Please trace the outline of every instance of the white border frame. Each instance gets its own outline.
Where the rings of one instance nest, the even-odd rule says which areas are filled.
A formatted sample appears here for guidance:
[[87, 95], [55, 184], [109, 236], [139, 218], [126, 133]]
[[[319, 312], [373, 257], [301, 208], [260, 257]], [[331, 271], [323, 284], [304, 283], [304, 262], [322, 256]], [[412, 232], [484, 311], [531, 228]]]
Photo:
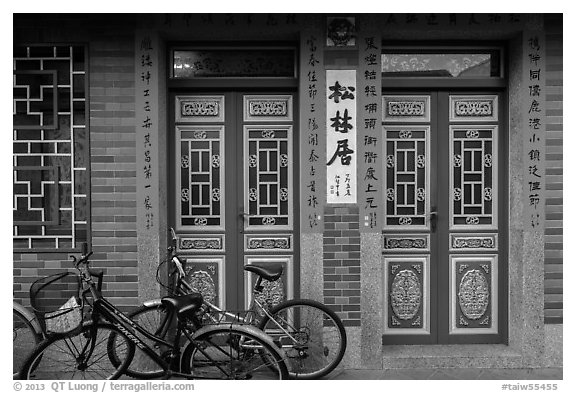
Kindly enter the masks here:
[[[247, 234], [244, 234], [244, 253], [280, 253], [293, 252], [294, 248], [294, 241], [293, 234], [286, 233], [272, 234], [262, 234], [251, 233]], [[290, 247], [285, 249], [260, 249], [250, 248], [248, 247], [250, 239], [277, 239], [279, 238], [284, 238], [288, 239]]]
[[[175, 115], [175, 123], [205, 123], [224, 122], [225, 114], [225, 97], [223, 96], [184, 95], [176, 96]], [[219, 105], [219, 112], [217, 116], [208, 116], [186, 117], [182, 117], [181, 110], [181, 105], [182, 101], [194, 101], [198, 102], [217, 101]]]
[[[449, 238], [449, 251], [455, 253], [460, 253], [470, 251], [477, 252], [490, 253], [494, 253], [498, 252], [498, 233], [457, 233], [450, 233]], [[494, 247], [490, 248], [453, 248], [453, 239], [456, 237], [469, 238], [473, 238], [492, 237], [494, 241]]]
[[[243, 122], [278, 122], [282, 121], [293, 122], [293, 95], [243, 95]], [[287, 112], [286, 116], [254, 116], [250, 115], [249, 108], [249, 103], [256, 100], [261, 101], [287, 101]]]
[[[471, 122], [494, 122], [498, 121], [498, 95], [449, 95], [449, 121], [454, 123]], [[492, 101], [493, 111], [490, 117], [477, 116], [457, 117], [455, 111], [455, 103], [458, 101], [477, 101], [479, 100], [488, 101], [488, 100]]]
[[[383, 334], [388, 335], [430, 335], [430, 255], [419, 255], [401, 256], [395, 255], [393, 256], [384, 256], [383, 259], [383, 306]], [[423, 323], [421, 328], [407, 329], [392, 329], [388, 327], [388, 305], [389, 301], [388, 274], [388, 268], [390, 263], [399, 262], [405, 263], [410, 261], [423, 263], [423, 289], [422, 287], [423, 297], [421, 307], [423, 307]]]
[[[382, 235], [382, 246], [383, 252], [389, 253], [410, 252], [418, 252], [416, 253], [430, 252], [430, 233], [389, 233], [387, 232]], [[396, 239], [413, 238], [420, 238], [425, 239], [426, 243], [426, 248], [386, 248], [386, 238]]]
[[[181, 234], [178, 239], [177, 248], [179, 252], [184, 253], [225, 253], [225, 234], [214, 234]], [[217, 249], [186, 249], [180, 247], [181, 243], [186, 240], [217, 240], [220, 242], [221, 248]]]
[[[490, 334], [498, 334], [498, 326], [499, 322], [498, 315], [498, 255], [489, 256], [483, 255], [450, 255], [450, 265], [449, 286], [450, 290], [449, 325], [449, 335], [467, 335]], [[488, 262], [491, 267], [490, 296], [491, 328], [459, 328], [456, 319], [456, 307], [458, 307], [456, 284], [456, 262], [467, 262], [465, 261], [476, 262]]]
[[[382, 116], [383, 122], [392, 123], [405, 123], [409, 122], [426, 123], [430, 123], [431, 113], [431, 99], [430, 95], [382, 95]], [[399, 101], [403, 99], [409, 101], [412, 99], [416, 101], [420, 99], [424, 99], [425, 103], [425, 111], [423, 116], [416, 116], [394, 117], [389, 115], [387, 109], [387, 104], [391, 99], [397, 100]]]

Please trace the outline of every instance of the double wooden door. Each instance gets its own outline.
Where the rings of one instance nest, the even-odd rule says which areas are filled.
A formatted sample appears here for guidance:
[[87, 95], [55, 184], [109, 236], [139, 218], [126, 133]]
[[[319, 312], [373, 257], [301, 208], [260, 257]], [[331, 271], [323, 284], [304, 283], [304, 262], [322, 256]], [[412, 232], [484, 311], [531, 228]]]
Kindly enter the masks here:
[[225, 93], [175, 94], [171, 96], [174, 114], [172, 148], [174, 159], [171, 185], [174, 193], [171, 216], [180, 239], [178, 247], [186, 262], [187, 277], [190, 283], [210, 301], [229, 310], [244, 310], [250, 300], [253, 277], [244, 273], [244, 264], [283, 265], [285, 272], [282, 280], [272, 283], [265, 282], [265, 294], [271, 296], [276, 303], [293, 296], [296, 216], [294, 212], [297, 190], [294, 179], [295, 144], [294, 115], [294, 98], [292, 94], [256, 94], [230, 91]]
[[507, 185], [505, 158], [506, 135], [501, 93], [495, 92], [475, 92], [430, 91], [419, 93], [383, 93], [383, 117], [385, 213], [383, 234], [384, 242], [384, 344], [462, 343], [497, 343], [507, 341], [506, 195]]

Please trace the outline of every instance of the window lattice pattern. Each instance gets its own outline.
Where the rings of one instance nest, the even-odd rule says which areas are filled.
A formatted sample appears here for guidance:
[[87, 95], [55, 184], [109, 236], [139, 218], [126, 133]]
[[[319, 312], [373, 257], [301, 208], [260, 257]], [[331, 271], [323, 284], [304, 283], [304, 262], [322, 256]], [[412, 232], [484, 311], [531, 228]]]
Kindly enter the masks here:
[[87, 169], [89, 165], [88, 134], [86, 110], [87, 82], [85, 48], [81, 46], [58, 45], [54, 46], [14, 46], [13, 75], [13, 232], [14, 250], [59, 251], [75, 249], [87, 240], [89, 213], [88, 197], [89, 175]]
[[261, 127], [251, 126], [246, 129], [247, 134], [247, 148], [246, 160], [248, 160], [247, 171], [248, 186], [247, 195], [248, 217], [247, 222], [250, 227], [259, 226], [291, 226], [290, 213], [292, 179], [290, 177], [291, 153], [289, 149], [291, 141], [291, 127], [287, 126], [269, 127]]
[[386, 142], [386, 211], [385, 225], [397, 228], [403, 227], [410, 228], [418, 227], [427, 228], [426, 218], [429, 211], [429, 192], [428, 179], [429, 157], [429, 126], [384, 126]]
[[222, 149], [224, 126], [182, 126], [177, 128], [179, 140], [179, 167], [180, 171], [177, 181], [180, 192], [178, 205], [179, 209], [178, 215], [181, 227], [201, 229], [202, 227], [223, 228], [224, 222], [222, 201], [224, 200], [223, 178], [224, 158]]
[[496, 140], [497, 126], [465, 126], [459, 127], [451, 126], [451, 141], [451, 188], [452, 226], [476, 227], [480, 226], [491, 228], [496, 226], [497, 201], [496, 178]]

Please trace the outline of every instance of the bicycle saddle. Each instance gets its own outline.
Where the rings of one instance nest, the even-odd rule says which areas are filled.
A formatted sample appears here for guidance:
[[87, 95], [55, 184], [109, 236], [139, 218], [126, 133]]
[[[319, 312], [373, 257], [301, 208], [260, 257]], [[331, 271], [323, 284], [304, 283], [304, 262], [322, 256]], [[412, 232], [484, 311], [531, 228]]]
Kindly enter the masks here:
[[254, 273], [269, 281], [274, 281], [278, 280], [281, 276], [283, 271], [283, 266], [277, 266], [265, 267], [254, 265], [249, 264], [244, 266], [244, 270]]
[[161, 303], [167, 307], [176, 310], [177, 316], [186, 316], [189, 312], [197, 310], [201, 306], [203, 301], [203, 296], [199, 293], [193, 293], [181, 296], [173, 297], [168, 296], [161, 299]]

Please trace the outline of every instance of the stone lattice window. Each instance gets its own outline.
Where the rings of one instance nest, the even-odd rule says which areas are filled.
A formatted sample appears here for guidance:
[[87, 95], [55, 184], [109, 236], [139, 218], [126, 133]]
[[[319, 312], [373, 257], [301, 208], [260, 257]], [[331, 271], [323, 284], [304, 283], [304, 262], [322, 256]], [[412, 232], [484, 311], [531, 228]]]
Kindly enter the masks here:
[[86, 51], [85, 46], [65, 45], [43, 45], [39, 46], [15, 46], [13, 62], [13, 239], [14, 251], [76, 251], [89, 237], [89, 132], [88, 125]]

